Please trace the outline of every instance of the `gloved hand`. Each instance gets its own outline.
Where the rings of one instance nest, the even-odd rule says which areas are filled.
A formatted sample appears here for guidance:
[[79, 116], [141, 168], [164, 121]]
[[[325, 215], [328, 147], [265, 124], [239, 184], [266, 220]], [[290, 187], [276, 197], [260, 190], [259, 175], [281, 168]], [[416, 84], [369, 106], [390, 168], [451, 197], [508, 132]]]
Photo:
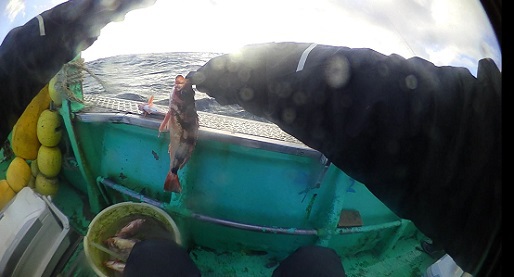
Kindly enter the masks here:
[[266, 83], [265, 68], [267, 47], [263, 46], [249, 47], [237, 54], [227, 54], [213, 58], [209, 61], [196, 72], [191, 72], [185, 77], [191, 79], [197, 90], [206, 93], [210, 96], [215, 98], [217, 102], [223, 105], [239, 104], [249, 111], [259, 116], [262, 116], [262, 108], [266, 102]]
[[[213, 97], [221, 104], [238, 104], [251, 113], [263, 116], [310, 147], [320, 151], [336, 166], [354, 179], [362, 183], [397, 215], [412, 221], [423, 234], [439, 242], [465, 272], [474, 272], [483, 259], [483, 254], [492, 251], [489, 259], [495, 267], [501, 259], [501, 214], [498, 200], [501, 196], [501, 104], [501, 73], [492, 61], [480, 61], [477, 80], [466, 68], [445, 66], [439, 67], [428, 61], [417, 57], [407, 59], [395, 54], [386, 56], [370, 49], [352, 49], [345, 47], [318, 45], [308, 52], [310, 44], [294, 43], [272, 43], [246, 46], [239, 54], [224, 55], [211, 60], [196, 72], [189, 75], [197, 89]], [[470, 205], [455, 205], [455, 199], [469, 199]], [[458, 195], [441, 193], [450, 189]], [[477, 221], [482, 228], [471, 228]], [[484, 272], [492, 268], [486, 265]], [[439, 205], [434, 205], [435, 196]]]
[[152, 239], [136, 243], [128, 259], [123, 272], [123, 277], [142, 276], [168, 277], [197, 276], [201, 276], [201, 272], [189, 255], [185, 249], [172, 240]]
[[274, 113], [274, 102], [283, 96], [290, 96], [296, 81], [296, 70], [302, 54], [310, 45], [306, 43], [266, 43], [246, 46], [236, 53], [223, 55], [213, 58], [195, 72], [190, 72], [186, 77], [191, 79], [197, 90], [206, 93], [222, 105], [238, 104], [248, 111], [256, 115], [270, 119], [270, 113]]
[[[94, 43], [100, 34], [101, 29], [110, 22], [122, 20], [130, 10], [142, 8], [154, 4], [157, 0], [115, 0], [111, 1], [95, 0], [69, 0], [41, 13], [41, 18], [33, 18], [23, 25], [15, 28], [10, 31], [0, 46], [0, 82], [2, 86], [2, 95], [0, 102], [9, 104], [0, 108], [0, 118], [18, 118], [31, 100], [50, 80], [61, 69], [63, 65], [71, 60]], [[0, 145], [4, 142], [13, 125], [3, 120], [0, 124]]]
[[111, 1], [95, 0], [70, 0], [44, 12], [40, 15], [43, 17], [48, 36], [62, 36], [60, 40], [66, 45], [72, 45], [76, 47], [76, 53], [87, 49], [97, 38], [100, 34], [101, 29], [111, 22], [122, 21], [127, 13], [132, 10], [147, 7], [154, 4], [157, 0], [115, 0]]

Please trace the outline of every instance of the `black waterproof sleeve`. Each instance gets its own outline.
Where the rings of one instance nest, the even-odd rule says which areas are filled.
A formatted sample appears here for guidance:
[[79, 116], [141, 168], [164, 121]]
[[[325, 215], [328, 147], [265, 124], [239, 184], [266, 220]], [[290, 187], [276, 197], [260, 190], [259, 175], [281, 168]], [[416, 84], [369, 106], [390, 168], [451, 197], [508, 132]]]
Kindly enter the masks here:
[[501, 210], [501, 74], [491, 60], [481, 60], [477, 79], [466, 68], [438, 67], [420, 58], [405, 59], [397, 55], [386, 56], [372, 50], [297, 43], [272, 43], [247, 46], [238, 53], [216, 57], [190, 76], [199, 91], [206, 92], [221, 104], [238, 104], [250, 112], [268, 119], [309, 146], [321, 152], [348, 175], [365, 184], [376, 196], [401, 217], [412, 220], [422, 232], [444, 246], [446, 250], [465, 271], [475, 273], [489, 252], [492, 240], [500, 238]]
[[122, 20], [125, 14], [132, 9], [141, 8], [152, 4], [157, 0], [117, 0], [111, 1], [89, 0], [70, 0], [40, 14], [41, 18], [33, 18], [25, 24], [10, 31], [0, 46], [0, 145], [4, 142], [17, 119], [23, 112], [30, 101], [49, 81], [61, 68], [64, 64], [70, 61], [94, 42], [100, 34], [100, 30], [109, 22]]

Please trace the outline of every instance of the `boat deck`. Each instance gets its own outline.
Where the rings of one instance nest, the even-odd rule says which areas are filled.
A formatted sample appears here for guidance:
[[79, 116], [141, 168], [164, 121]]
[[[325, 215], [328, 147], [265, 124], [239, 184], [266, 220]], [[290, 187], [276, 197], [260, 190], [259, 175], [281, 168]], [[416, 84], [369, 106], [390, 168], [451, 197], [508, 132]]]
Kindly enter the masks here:
[[[191, 228], [189, 249], [190, 255], [205, 276], [270, 276], [288, 248], [313, 243], [334, 248], [339, 255], [349, 277], [381, 276], [422, 276], [426, 268], [436, 261], [438, 257], [431, 257], [421, 249], [420, 242], [427, 239], [410, 221], [398, 218], [370, 193], [365, 186], [354, 181], [329, 164], [321, 153], [306, 146], [271, 123], [198, 112], [200, 121], [200, 144], [195, 151], [201, 151], [202, 158], [188, 162], [194, 166], [205, 167], [204, 163], [211, 165], [211, 172], [196, 174], [187, 181], [195, 183], [194, 188], [184, 191], [180, 197], [155, 194], [168, 211], [177, 212], [175, 218]], [[115, 140], [95, 142], [91, 139], [81, 140], [80, 145], [90, 153], [92, 149], [117, 160], [107, 160], [98, 174], [107, 175], [128, 189], [132, 184], [126, 181], [141, 176], [136, 170], [122, 169], [132, 165], [129, 161], [141, 156], [122, 156], [119, 151], [132, 135], [122, 136], [134, 126], [144, 127], [136, 131], [136, 137], [150, 144], [155, 144], [154, 134], [163, 118], [165, 106], [162, 113], [144, 116], [137, 106], [142, 102], [91, 95], [84, 95], [85, 107], [72, 115], [77, 134], [91, 133], [92, 138], [112, 132], [120, 132]], [[77, 185], [73, 179], [79, 175], [80, 156], [71, 158], [65, 155], [64, 174], [58, 193], [52, 201], [69, 219], [73, 235], [73, 243], [61, 260], [55, 272], [54, 276], [96, 276], [88, 264], [83, 248], [83, 238], [91, 221], [95, 216], [102, 195], [94, 196], [93, 188], [102, 184]], [[216, 151], [227, 148], [237, 155], [250, 155], [249, 159], [256, 162], [257, 168], [248, 171], [236, 161], [227, 160], [232, 167], [237, 166], [247, 173], [234, 179], [233, 184], [207, 183], [211, 179], [227, 178], [218, 168], [226, 168], [227, 157], [210, 157], [211, 146]], [[255, 189], [259, 182], [273, 182], [274, 178], [282, 175], [290, 184], [273, 188], [269, 192]], [[296, 171], [259, 164], [271, 158], [286, 161], [293, 160], [294, 166], [302, 165]], [[342, 218], [342, 210], [356, 212], [360, 223], [356, 225], [354, 220], [347, 226]], [[293, 211], [287, 216], [298, 217], [296, 221], [283, 221], [279, 214], [289, 208]], [[119, 196], [119, 192], [107, 189], [111, 202], [128, 200]], [[156, 183], [159, 191], [161, 182], [160, 176], [142, 179], [149, 184]], [[276, 248], [277, 243], [284, 243], [280, 248], [285, 251], [271, 251], [270, 244]], [[255, 213], [250, 219], [255, 223], [246, 222], [245, 212]], [[309, 182], [318, 182], [322, 187], [310, 187]], [[310, 180], [292, 179], [294, 174]], [[103, 167], [112, 168], [109, 175]], [[153, 188], [146, 185], [143, 190], [149, 191]], [[148, 159], [160, 166], [161, 162]], [[210, 217], [202, 215], [214, 212]]]

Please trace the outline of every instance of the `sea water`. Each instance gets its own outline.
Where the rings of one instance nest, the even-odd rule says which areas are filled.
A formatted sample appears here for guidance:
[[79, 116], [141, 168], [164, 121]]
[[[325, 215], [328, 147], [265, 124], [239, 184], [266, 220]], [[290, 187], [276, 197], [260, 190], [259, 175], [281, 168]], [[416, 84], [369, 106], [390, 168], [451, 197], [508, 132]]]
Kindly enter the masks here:
[[[86, 73], [83, 85], [84, 94], [95, 94], [107, 97], [146, 102], [150, 96], [154, 96], [154, 104], [168, 106], [170, 93], [173, 87], [175, 78], [179, 74], [185, 76], [190, 72], [197, 70], [212, 58], [223, 54], [221, 53], [199, 52], [171, 52], [165, 53], [123, 55], [108, 57], [86, 62], [86, 67], [96, 78]], [[237, 105], [220, 106], [215, 100], [204, 93], [196, 91], [195, 96], [197, 110], [211, 113], [263, 121], [263, 119], [253, 116]]]

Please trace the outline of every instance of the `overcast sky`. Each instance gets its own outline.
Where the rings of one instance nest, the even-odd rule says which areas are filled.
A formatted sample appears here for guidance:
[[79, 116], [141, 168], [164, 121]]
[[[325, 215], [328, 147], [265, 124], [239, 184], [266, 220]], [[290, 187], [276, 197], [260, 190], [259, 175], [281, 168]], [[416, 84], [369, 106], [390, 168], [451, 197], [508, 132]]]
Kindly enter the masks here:
[[[129, 12], [123, 21], [108, 24], [102, 31], [98, 40], [81, 54], [88, 62], [102, 57], [124, 54], [183, 51], [222, 52], [233, 52], [245, 44], [276, 41], [294, 41], [371, 48], [385, 54], [395, 53], [405, 57], [419, 56], [439, 65], [465, 66], [475, 75], [478, 60], [484, 57], [493, 58], [501, 70], [501, 54], [492, 28], [478, 0], [270, 0], [191, 0], [187, 1], [167, 0], [157, 0], [156, 4], [147, 8]], [[0, 37], [2, 41], [9, 29], [23, 24], [36, 15], [64, 1], [60, 0], [0, 0]]]

